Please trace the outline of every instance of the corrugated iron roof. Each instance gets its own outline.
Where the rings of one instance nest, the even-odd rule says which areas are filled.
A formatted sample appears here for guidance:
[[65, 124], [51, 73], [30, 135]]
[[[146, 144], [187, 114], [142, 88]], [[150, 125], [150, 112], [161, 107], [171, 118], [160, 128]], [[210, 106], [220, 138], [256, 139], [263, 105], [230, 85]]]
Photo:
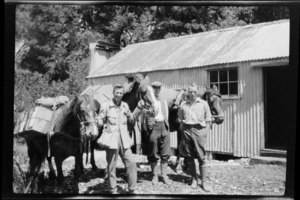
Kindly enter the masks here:
[[211, 31], [185, 36], [128, 45], [118, 53], [108, 60], [98, 69], [87, 77], [98, 77], [119, 74], [165, 70], [185, 68], [200, 67], [219, 64], [258, 60], [280, 58], [289, 56], [289, 38], [290, 24], [289, 20], [280, 20], [278, 21], [230, 28]]

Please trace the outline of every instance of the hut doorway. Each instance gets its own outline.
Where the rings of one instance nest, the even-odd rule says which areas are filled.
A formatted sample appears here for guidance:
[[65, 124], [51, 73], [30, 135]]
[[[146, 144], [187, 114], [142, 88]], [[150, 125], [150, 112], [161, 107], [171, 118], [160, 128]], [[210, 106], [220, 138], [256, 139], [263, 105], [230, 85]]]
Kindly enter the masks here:
[[296, 110], [296, 106], [291, 103], [291, 98], [297, 98], [297, 84], [293, 77], [294, 77], [293, 73], [296, 73], [288, 66], [283, 66], [279, 67], [266, 67], [263, 69], [264, 79], [264, 94], [265, 116], [265, 148], [270, 149], [287, 150], [288, 138], [291, 133], [291, 131], [295, 131], [295, 120], [296, 116], [294, 116], [293, 111]]

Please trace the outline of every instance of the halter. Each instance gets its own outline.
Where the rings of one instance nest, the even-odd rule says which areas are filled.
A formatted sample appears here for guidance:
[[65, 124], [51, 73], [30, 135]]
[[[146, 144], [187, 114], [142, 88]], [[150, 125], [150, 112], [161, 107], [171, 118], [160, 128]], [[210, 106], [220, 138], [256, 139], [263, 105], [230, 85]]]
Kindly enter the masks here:
[[[82, 127], [86, 125], [84, 124], [88, 124], [93, 123], [91, 124], [96, 123], [97, 125], [97, 120], [93, 121], [84, 121], [80, 118], [78, 114], [76, 114], [80, 122], [81, 126]], [[98, 115], [99, 114], [95, 113], [96, 117], [98, 117]]]
[[[221, 95], [218, 94], [214, 92], [210, 93], [210, 94], [206, 96], [206, 101], [209, 102], [208, 99], [213, 96], [215, 95], [216, 96], [220, 98], [221, 98]], [[211, 124], [211, 127], [210, 127], [212, 130], [212, 124], [217, 122], [214, 121], [216, 120], [215, 119], [220, 117], [224, 117], [224, 115], [212, 115], [213, 120]], [[211, 111], [211, 108], [210, 109]]]

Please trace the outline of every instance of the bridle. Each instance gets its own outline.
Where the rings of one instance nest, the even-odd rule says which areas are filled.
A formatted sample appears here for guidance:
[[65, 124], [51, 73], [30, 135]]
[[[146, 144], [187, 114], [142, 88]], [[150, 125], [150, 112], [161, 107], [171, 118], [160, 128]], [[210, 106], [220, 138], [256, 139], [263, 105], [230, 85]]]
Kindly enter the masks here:
[[[212, 96], [216, 96], [220, 98], [221, 98], [221, 95], [217, 94], [213, 92], [210, 92], [212, 93], [208, 93], [210, 94], [206, 96], [206, 100], [208, 103], [212, 114], [212, 111], [211, 104], [209, 100]], [[216, 120], [221, 117], [225, 117], [224, 116], [223, 114], [219, 115], [212, 115], [213, 120], [211, 124], [211, 130], [212, 128], [212, 124], [217, 122], [216, 121]]]
[[[97, 120], [93, 121], [87, 121], [85, 120], [84, 122], [83, 118], [82, 120], [78, 114], [76, 114], [80, 122], [81, 128], [83, 128], [89, 124], [95, 124], [93, 123], [97, 124]], [[95, 111], [95, 113], [97, 119], [98, 115]]]

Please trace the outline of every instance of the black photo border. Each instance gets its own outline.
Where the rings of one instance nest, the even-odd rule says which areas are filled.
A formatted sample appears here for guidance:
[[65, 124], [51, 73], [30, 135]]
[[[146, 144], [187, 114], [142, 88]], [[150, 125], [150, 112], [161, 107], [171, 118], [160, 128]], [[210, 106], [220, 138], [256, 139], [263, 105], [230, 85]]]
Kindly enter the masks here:
[[287, 157], [286, 186], [285, 193], [282, 197], [274, 196], [269, 196], [219, 195], [195, 195], [191, 196], [179, 195], [174, 196], [168, 195], [145, 195], [125, 196], [93, 195], [55, 195], [39, 194], [35, 195], [19, 194], [14, 194], [12, 189], [13, 179], [12, 173], [13, 159], [13, 120], [14, 114], [13, 110], [14, 100], [14, 72], [15, 38], [15, 13], [17, 4], [111, 4], [124, 5], [122, 4], [143, 5], [157, 4], [164, 5], [194, 5], [198, 4], [210, 6], [286, 6], [290, 8], [290, 63], [291, 69], [296, 73], [292, 73], [297, 81], [297, 88], [287, 88], [287, 96], [289, 92], [297, 92], [297, 99], [290, 99], [290, 103], [297, 106], [298, 93], [299, 41], [300, 1], [294, 1], [212, 1], [214, 0], [206, 1], [76, 1], [78, 0], [52, 1], [24, 0], [5, 0], [4, 5], [4, 55], [4, 65], [2, 73], [3, 74], [2, 108], [3, 123], [2, 134], [2, 189], [1, 193], [3, 199], [54, 199], [58, 198], [77, 199], [125, 198], [173, 198], [177, 199], [188, 198], [215, 199], [296, 199], [296, 160], [296, 133], [299, 127], [299, 118], [297, 108], [290, 113], [295, 116], [295, 124], [296, 132], [292, 133], [287, 133], [288, 141]]

